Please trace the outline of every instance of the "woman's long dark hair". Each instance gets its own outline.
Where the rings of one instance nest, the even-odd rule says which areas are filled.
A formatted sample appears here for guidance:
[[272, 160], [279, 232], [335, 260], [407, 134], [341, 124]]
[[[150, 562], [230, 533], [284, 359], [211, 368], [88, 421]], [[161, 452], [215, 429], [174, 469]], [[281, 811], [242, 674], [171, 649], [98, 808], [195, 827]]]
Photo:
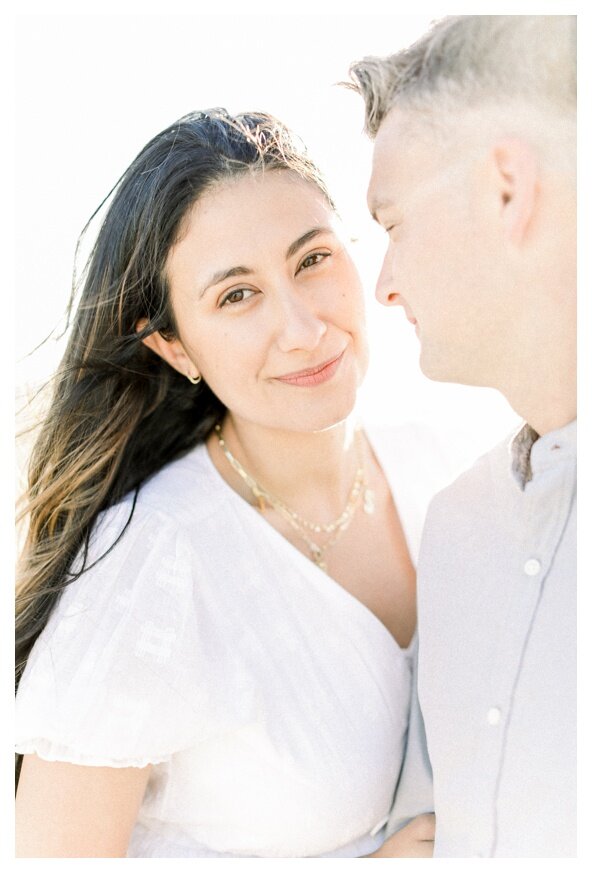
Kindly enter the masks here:
[[[74, 557], [86, 554], [90, 532], [98, 514], [122, 499], [162, 467], [207, 437], [225, 408], [204, 382], [194, 386], [144, 345], [141, 340], [156, 330], [168, 339], [177, 336], [164, 266], [169, 252], [182, 233], [182, 221], [198, 198], [219, 182], [251, 171], [289, 169], [315, 184], [332, 203], [323, 181], [300, 142], [276, 119], [262, 112], [232, 116], [222, 109], [188, 114], [157, 135], [143, 148], [105, 201], [111, 200], [83, 274], [79, 304], [70, 325], [69, 343], [54, 380], [52, 399], [30, 457], [25, 507], [21, 515], [28, 527], [17, 580], [16, 665], [17, 687], [33, 644], [45, 626], [61, 592], [78, 575], [70, 572]], [[149, 321], [140, 333], [135, 330], [141, 318]]]

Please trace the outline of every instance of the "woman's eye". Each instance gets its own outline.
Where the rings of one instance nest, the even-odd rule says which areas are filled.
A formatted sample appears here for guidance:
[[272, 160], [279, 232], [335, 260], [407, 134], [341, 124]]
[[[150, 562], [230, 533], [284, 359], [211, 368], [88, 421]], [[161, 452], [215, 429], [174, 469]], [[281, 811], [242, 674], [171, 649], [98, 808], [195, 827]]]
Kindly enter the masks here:
[[306, 269], [316, 265], [326, 258], [330, 256], [329, 253], [325, 253], [317, 252], [318, 253], [313, 253], [305, 257], [299, 266], [298, 271], [302, 269]]
[[238, 289], [234, 289], [224, 296], [220, 302], [220, 307], [230, 304], [235, 304], [240, 303], [251, 297], [255, 292], [247, 288], [240, 288]]

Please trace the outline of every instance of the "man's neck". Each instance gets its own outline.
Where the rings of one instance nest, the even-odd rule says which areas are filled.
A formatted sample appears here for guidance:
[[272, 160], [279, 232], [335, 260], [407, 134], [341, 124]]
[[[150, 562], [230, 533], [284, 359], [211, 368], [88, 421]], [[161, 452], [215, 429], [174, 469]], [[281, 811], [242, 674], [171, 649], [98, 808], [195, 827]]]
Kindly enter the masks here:
[[513, 409], [541, 436], [565, 426], [577, 417], [577, 327], [575, 305], [575, 295], [567, 286], [563, 295], [564, 303], [561, 307], [543, 286], [540, 290], [540, 305], [538, 310], [524, 306], [518, 309], [508, 324], [508, 329], [495, 360], [491, 361], [491, 380], [484, 383], [496, 388], [503, 394]]
[[498, 386], [512, 407], [540, 436], [563, 427], [575, 419], [577, 415], [577, 392], [575, 360], [562, 366], [557, 361], [550, 360], [529, 366], [527, 371], [508, 378], [505, 383]]

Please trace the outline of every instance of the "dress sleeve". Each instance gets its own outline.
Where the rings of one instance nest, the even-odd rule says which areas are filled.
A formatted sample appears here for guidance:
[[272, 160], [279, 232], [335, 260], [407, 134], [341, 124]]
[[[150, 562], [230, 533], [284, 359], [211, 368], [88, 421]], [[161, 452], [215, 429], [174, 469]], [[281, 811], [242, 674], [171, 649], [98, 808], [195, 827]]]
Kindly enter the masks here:
[[118, 540], [130, 512], [129, 502], [107, 511], [94, 533], [86, 565], [88, 569], [65, 589], [46, 626], [34, 646], [20, 684], [16, 703], [17, 753], [37, 753], [41, 758], [94, 766], [137, 767], [166, 761], [176, 752], [193, 744], [199, 735], [201, 706], [195, 638], [195, 611], [190, 547], [187, 534], [159, 512], [139, 512]]

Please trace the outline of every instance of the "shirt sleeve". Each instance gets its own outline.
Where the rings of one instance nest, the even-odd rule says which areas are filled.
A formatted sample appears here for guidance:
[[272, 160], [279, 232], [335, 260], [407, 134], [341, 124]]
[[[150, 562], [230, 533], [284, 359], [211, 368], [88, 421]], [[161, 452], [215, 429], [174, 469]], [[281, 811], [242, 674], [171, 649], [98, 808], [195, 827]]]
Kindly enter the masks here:
[[200, 672], [196, 663], [195, 620], [191, 555], [187, 534], [159, 512], [140, 512], [118, 538], [130, 513], [129, 503], [108, 510], [95, 531], [86, 563], [88, 570], [66, 587], [46, 626], [34, 646], [20, 684], [16, 702], [16, 751], [21, 754], [34, 753], [47, 760], [58, 760], [85, 765], [127, 767], [167, 761], [172, 754], [193, 744], [200, 731], [200, 689], [196, 683]]

